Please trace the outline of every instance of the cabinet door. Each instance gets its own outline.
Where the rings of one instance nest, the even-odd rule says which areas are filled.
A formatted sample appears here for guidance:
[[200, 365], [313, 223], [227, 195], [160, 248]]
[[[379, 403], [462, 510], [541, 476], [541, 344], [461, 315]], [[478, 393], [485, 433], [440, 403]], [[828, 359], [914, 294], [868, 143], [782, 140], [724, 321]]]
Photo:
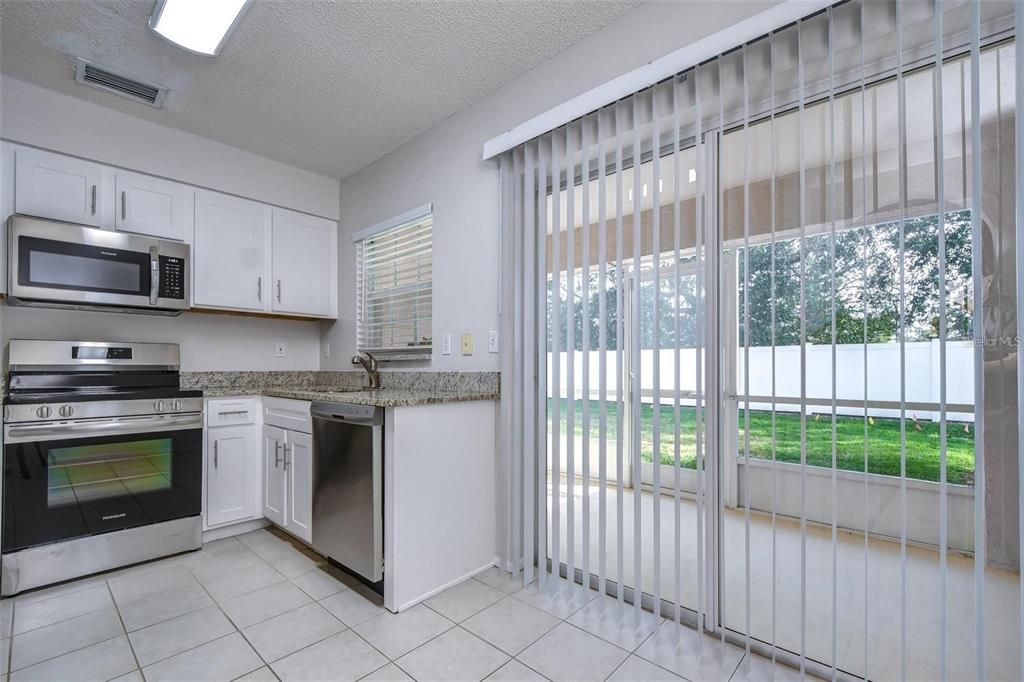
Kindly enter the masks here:
[[251, 458], [260, 458], [260, 453], [256, 450], [251, 427], [221, 427], [207, 430], [207, 526], [213, 526], [243, 520], [256, 515], [252, 505], [252, 490], [259, 485], [258, 481], [251, 480], [252, 467], [250, 463]]
[[263, 426], [263, 455], [264, 459], [263, 474], [263, 514], [266, 518], [282, 527], [286, 526], [286, 472], [284, 466], [284, 447], [286, 443], [286, 432], [276, 427]]
[[188, 242], [191, 238], [194, 216], [193, 189], [183, 184], [139, 174], [119, 170], [115, 174], [116, 199], [115, 226], [117, 230]]
[[17, 213], [100, 227], [104, 227], [104, 197], [104, 170], [101, 165], [61, 155], [30, 148], [18, 147], [15, 157], [15, 209]]
[[305, 315], [332, 316], [332, 294], [334, 290], [331, 264], [336, 261], [336, 223], [326, 220], [282, 209], [274, 208], [273, 213], [272, 268], [274, 284], [272, 310], [276, 312]]
[[198, 189], [195, 193], [195, 221], [192, 252], [194, 278], [193, 305], [259, 311], [269, 309], [270, 284], [266, 275], [267, 239], [269, 235], [269, 207], [255, 202]]
[[288, 531], [306, 542], [312, 542], [312, 492], [313, 482], [312, 439], [310, 434], [288, 431], [288, 445], [286, 458], [288, 473]]

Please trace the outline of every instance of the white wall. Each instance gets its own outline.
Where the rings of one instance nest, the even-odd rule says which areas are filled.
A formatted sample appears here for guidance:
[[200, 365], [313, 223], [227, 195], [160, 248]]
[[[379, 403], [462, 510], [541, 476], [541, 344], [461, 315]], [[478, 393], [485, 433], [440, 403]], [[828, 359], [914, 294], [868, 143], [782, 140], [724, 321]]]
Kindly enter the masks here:
[[[3, 363], [6, 367], [7, 342], [12, 338], [28, 338], [84, 340], [175, 342], [181, 345], [181, 370], [186, 371], [275, 370], [318, 370], [319, 338], [317, 321], [280, 320], [199, 313], [186, 313], [178, 317], [170, 317], [8, 306], [5, 301], [0, 308], [2, 323]], [[283, 359], [275, 357], [275, 344], [278, 340], [286, 343], [286, 355]]]
[[338, 218], [338, 181], [195, 135], [131, 117], [119, 112], [2, 75], [0, 79], [0, 138], [41, 147], [192, 184], [334, 219]]
[[[136, 119], [118, 112], [3, 76], [0, 80], [0, 137], [12, 142], [23, 143], [173, 179], [333, 219], [338, 217], [338, 181], [187, 133]], [[10, 338], [31, 338], [177, 342], [181, 345], [183, 370], [319, 370], [320, 323], [210, 314], [188, 313], [176, 318], [11, 307], [5, 304], [1, 306], [3, 353]], [[286, 342], [286, 357], [276, 358], [273, 345], [278, 341]]]
[[[498, 300], [498, 228], [499, 188], [497, 162], [480, 160], [484, 141], [580, 93], [776, 4], [776, 0], [747, 2], [649, 2], [424, 133], [342, 182], [340, 192], [339, 275], [339, 321], [325, 327], [325, 340], [331, 342], [331, 358], [322, 361], [326, 368], [345, 367], [355, 347], [353, 244], [348, 234], [428, 202], [434, 203], [434, 354], [431, 368], [450, 370], [499, 370], [499, 355], [487, 354], [487, 330], [499, 329]], [[458, 356], [458, 336], [466, 331], [477, 335], [473, 357]], [[440, 356], [440, 336], [452, 334], [454, 355]]]

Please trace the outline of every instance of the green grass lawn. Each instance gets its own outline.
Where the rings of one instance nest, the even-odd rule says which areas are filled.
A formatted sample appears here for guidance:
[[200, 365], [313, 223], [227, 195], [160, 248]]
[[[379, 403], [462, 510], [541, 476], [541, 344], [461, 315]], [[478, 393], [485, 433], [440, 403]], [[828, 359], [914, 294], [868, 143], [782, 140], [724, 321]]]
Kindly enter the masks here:
[[[938, 422], [922, 421], [915, 424], [908, 416], [906, 423], [906, 473], [908, 478], [938, 482], [940, 473], [939, 428]], [[900, 423], [898, 419], [876, 418], [867, 428], [868, 472], [899, 477], [901, 468]], [[949, 422], [947, 426], [947, 478], [950, 483], [969, 483], [974, 471], [974, 424]], [[863, 417], [838, 416], [836, 422], [836, 459], [839, 470], [863, 471], [865, 442]], [[832, 427], [830, 414], [807, 417], [807, 464], [830, 468], [832, 463]], [[777, 461], [800, 463], [800, 414], [776, 412], [775, 421], [775, 457]], [[751, 410], [750, 415], [750, 456], [763, 459], [772, 459], [772, 416], [770, 412]], [[680, 410], [680, 451], [682, 466], [695, 469], [695, 408], [683, 406]], [[672, 465], [675, 457], [674, 432], [674, 406], [662, 405], [660, 412], [660, 459], [663, 464]], [[641, 456], [643, 461], [652, 462], [654, 449], [653, 434], [654, 406], [644, 403], [641, 407]], [[599, 438], [599, 401], [590, 401], [591, 438]], [[608, 402], [607, 438], [614, 441], [616, 424], [616, 403]], [[583, 401], [575, 401], [575, 434], [580, 437], [583, 432]], [[741, 454], [744, 447], [744, 413], [740, 410], [738, 443]], [[563, 434], [567, 423], [567, 401], [562, 399], [560, 408]], [[553, 401], [549, 401], [549, 420]]]

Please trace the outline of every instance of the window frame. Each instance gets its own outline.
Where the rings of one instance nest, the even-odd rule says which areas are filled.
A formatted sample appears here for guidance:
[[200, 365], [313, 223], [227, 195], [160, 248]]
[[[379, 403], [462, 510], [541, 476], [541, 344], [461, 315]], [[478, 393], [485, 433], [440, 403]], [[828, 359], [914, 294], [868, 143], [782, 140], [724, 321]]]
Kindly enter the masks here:
[[[370, 354], [382, 361], [417, 360], [430, 360], [433, 353], [433, 215], [432, 204], [426, 204], [354, 233], [356, 277], [356, 351]], [[414, 240], [424, 242], [415, 246], [411, 254], [415, 257], [428, 256], [430, 265], [426, 276], [417, 275], [417, 281], [367, 290], [368, 273], [367, 250], [372, 240], [410, 228], [417, 228]], [[367, 340], [371, 323], [367, 307], [374, 294], [399, 295], [404, 291], [413, 293], [409, 301], [417, 310], [425, 300], [430, 311], [425, 318], [416, 315], [388, 317], [386, 313], [377, 313], [382, 317], [373, 321], [372, 325], [385, 327], [389, 324], [412, 322], [418, 339], [398, 339], [402, 345], [390, 344], [369, 344]], [[388, 260], [375, 266], [386, 269]], [[393, 257], [390, 261], [394, 266], [398, 259]], [[411, 255], [407, 253], [401, 257], [406, 259]], [[425, 222], [429, 223], [425, 226], [416, 226]]]

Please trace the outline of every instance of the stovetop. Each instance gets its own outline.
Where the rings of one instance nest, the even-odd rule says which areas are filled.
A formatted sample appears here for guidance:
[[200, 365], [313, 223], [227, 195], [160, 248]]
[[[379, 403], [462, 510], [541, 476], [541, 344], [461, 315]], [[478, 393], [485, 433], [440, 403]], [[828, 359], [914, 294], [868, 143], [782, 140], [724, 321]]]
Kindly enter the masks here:
[[165, 399], [202, 398], [203, 394], [201, 390], [189, 390], [172, 387], [154, 387], [149, 388], [115, 389], [106, 388], [50, 391], [17, 391], [9, 393], [3, 400], [4, 405], [17, 405], [47, 403], [74, 403], [96, 401], [154, 400]]

